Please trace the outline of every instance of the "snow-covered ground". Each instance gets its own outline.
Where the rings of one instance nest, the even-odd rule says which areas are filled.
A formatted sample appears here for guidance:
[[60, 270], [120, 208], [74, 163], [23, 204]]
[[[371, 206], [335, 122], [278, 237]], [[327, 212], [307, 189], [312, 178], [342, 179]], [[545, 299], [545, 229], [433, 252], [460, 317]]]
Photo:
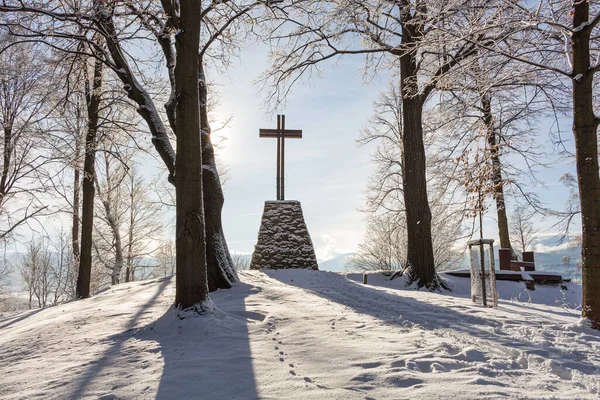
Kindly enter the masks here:
[[[233, 289], [216, 292], [211, 297], [218, 308], [214, 316], [179, 319], [170, 307], [174, 297], [174, 280], [169, 278], [115, 286], [90, 299], [0, 318], [0, 398], [5, 399], [313, 399], [405, 399], [555, 398], [559, 399], [598, 398], [600, 393], [600, 335], [579, 319], [578, 311], [547, 304], [567, 304], [579, 295], [575, 286], [538, 288], [528, 295], [520, 283], [499, 282], [500, 302], [498, 309], [486, 309], [472, 304], [468, 298], [468, 279], [449, 278], [454, 290], [443, 294], [406, 289], [402, 278], [390, 281], [378, 273], [369, 277], [368, 287], [359, 282], [361, 275], [299, 270], [240, 272], [241, 281]], [[530, 298], [543, 304], [516, 301]]]

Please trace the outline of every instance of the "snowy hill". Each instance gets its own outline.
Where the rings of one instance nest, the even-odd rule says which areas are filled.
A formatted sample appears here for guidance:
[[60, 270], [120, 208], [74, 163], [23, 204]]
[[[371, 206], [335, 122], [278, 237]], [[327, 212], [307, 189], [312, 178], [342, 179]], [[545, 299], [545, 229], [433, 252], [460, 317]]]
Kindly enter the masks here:
[[[600, 392], [600, 335], [578, 317], [578, 312], [567, 308], [503, 299], [496, 310], [475, 306], [468, 298], [468, 278], [451, 278], [452, 292], [436, 293], [409, 289], [401, 278], [391, 281], [379, 274], [370, 276], [369, 286], [356, 282], [361, 274], [338, 274], [320, 271], [282, 270], [278, 271], [243, 271], [234, 289], [218, 291], [211, 296], [217, 308], [214, 316], [179, 319], [170, 307], [174, 297], [174, 279], [168, 278], [118, 285], [82, 301], [0, 318], [0, 399], [347, 399], [441, 399], [522, 398], [597, 399]], [[555, 285], [540, 292], [539, 300], [546, 303], [577, 295], [577, 286], [570, 283], [566, 291]], [[519, 283], [502, 282], [517, 291], [525, 291]], [[513, 297], [500, 287], [501, 296]]]

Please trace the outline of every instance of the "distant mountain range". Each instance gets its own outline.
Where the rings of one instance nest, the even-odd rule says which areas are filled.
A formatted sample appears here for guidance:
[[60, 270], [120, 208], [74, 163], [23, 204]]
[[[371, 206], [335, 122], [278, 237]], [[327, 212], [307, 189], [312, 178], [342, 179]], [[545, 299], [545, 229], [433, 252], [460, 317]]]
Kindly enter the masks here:
[[356, 253], [347, 253], [338, 256], [329, 260], [319, 263], [319, 270], [334, 272], [340, 272], [345, 270], [345, 266], [349, 259]]

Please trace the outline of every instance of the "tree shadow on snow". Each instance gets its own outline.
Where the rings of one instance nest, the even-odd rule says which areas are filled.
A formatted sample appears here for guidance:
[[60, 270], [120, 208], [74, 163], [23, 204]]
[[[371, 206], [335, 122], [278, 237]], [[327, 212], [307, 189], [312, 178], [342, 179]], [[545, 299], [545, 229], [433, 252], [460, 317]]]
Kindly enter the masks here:
[[[74, 367], [75, 370], [73, 375], [75, 378], [71, 383], [73, 388], [67, 397], [74, 399], [82, 398], [90, 395], [89, 391], [91, 386], [97, 383], [107, 370], [111, 368], [120, 362], [125, 354], [124, 348], [127, 340], [131, 339], [136, 328], [138, 327], [140, 318], [146, 313], [148, 308], [155, 302], [156, 302], [166, 287], [171, 282], [172, 277], [168, 277], [159, 279], [150, 283], [160, 282], [155, 293], [152, 296], [144, 305], [139, 307], [137, 311], [129, 320], [123, 329], [122, 333], [105, 338], [103, 341], [110, 343], [108, 348], [97, 358], [87, 363], [81, 364], [80, 367], [88, 367], [82, 370], [78, 367]], [[109, 394], [108, 397], [102, 396], [99, 399], [118, 399]], [[105, 388], [107, 392], [111, 388]]]
[[214, 315], [206, 316], [192, 316], [181, 320], [172, 306], [156, 321], [141, 329], [136, 335], [138, 339], [155, 342], [162, 356], [164, 365], [156, 396], [156, 400], [179, 399], [249, 399], [258, 399], [249, 340], [249, 324], [258, 323], [265, 318], [262, 314], [246, 311], [245, 302], [246, 297], [261, 290], [247, 284], [237, 281], [232, 289], [216, 291], [210, 295], [217, 308]]
[[[347, 279], [342, 275], [323, 271], [291, 270], [262, 270], [266, 275], [285, 284], [298, 287], [352, 309], [356, 312], [372, 316], [389, 325], [397, 325], [404, 328], [419, 327], [428, 330], [444, 330], [485, 340], [487, 345], [502, 347], [508, 350], [514, 350], [513, 354], [517, 355], [521, 352], [552, 359], [569, 368], [576, 369], [585, 374], [595, 374], [596, 367], [587, 361], [587, 354], [576, 350], [565, 351], [552, 345], [537, 347], [534, 341], [525, 341], [510, 335], [510, 331], [506, 331], [505, 322], [486, 317], [487, 309], [468, 303], [455, 306], [442, 306], [408, 297], [401, 296]], [[532, 325], [530, 329], [543, 331], [544, 327]]]
[[48, 308], [39, 308], [37, 309], [24, 311], [7, 317], [0, 317], [0, 329], [3, 329], [18, 322], [22, 321]]
[[[160, 318], [140, 328], [140, 318], [158, 300], [173, 277], [161, 279], [156, 291], [150, 299], [136, 311], [119, 334], [104, 339], [111, 344], [99, 357], [83, 365], [87, 369], [77, 371], [67, 398], [77, 399], [97, 395], [99, 399], [114, 400], [122, 398], [154, 398], [158, 400], [177, 399], [258, 399], [254, 375], [248, 333], [248, 324], [265, 319], [261, 314], [245, 311], [245, 297], [261, 289], [239, 282], [231, 289], [211, 293], [211, 297], [218, 308], [213, 316], [196, 316], [180, 320], [172, 305]], [[126, 388], [119, 390], [119, 381], [137, 384], [132, 393]], [[122, 375], [116, 377], [117, 386], [111, 387], [110, 379], [114, 378], [115, 371]], [[161, 373], [156, 394], [156, 375]]]

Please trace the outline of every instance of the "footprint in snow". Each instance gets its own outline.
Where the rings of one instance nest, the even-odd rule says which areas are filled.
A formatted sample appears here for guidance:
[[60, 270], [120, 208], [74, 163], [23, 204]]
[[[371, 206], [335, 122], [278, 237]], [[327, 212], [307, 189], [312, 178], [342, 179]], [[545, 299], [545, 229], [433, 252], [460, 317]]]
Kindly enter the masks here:
[[422, 372], [418, 365], [413, 361], [407, 361], [405, 364], [406, 368], [410, 370], [412, 370], [418, 372]]
[[375, 380], [376, 379], [376, 375], [371, 373], [363, 373], [351, 378], [352, 381], [361, 382], [370, 382]]
[[435, 373], [446, 372], [447, 372], [447, 370], [442, 364], [435, 362], [431, 364], [430, 369], [431, 367], [431, 372]]
[[423, 380], [416, 378], [400, 376], [401, 375], [394, 375], [390, 376], [384, 377], [384, 381], [388, 384], [392, 386], [404, 388], [412, 387], [419, 384], [423, 383]]
[[367, 362], [365, 363], [360, 363], [354, 364], [351, 366], [361, 367], [365, 369], [370, 369], [378, 367], [384, 364], [380, 362]]
[[441, 343], [435, 350], [435, 352], [443, 351], [445, 353], [451, 355], [455, 355], [457, 354], [461, 351], [458, 347], [448, 343]]

